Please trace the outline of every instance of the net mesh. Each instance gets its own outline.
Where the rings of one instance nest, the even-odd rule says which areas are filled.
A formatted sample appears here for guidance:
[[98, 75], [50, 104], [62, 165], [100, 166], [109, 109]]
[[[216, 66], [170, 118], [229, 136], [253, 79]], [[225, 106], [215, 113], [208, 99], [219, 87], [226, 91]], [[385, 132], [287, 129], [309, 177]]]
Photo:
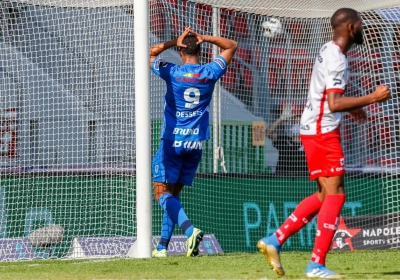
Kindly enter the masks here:
[[[135, 158], [134, 107], [133, 19], [128, 7], [110, 8], [62, 8], [1, 1], [0, 73], [2, 148], [1, 160], [2, 172], [2, 238], [22, 238], [21, 258], [66, 257], [74, 237], [135, 236], [134, 189], [133, 167]], [[30, 248], [23, 240], [36, 230], [50, 225], [61, 225], [64, 229], [63, 241], [48, 248]], [[124, 240], [117, 240], [121, 247], [130, 245]], [[2, 247], [7, 249], [6, 242], [2, 242]]]
[[[213, 34], [212, 22], [217, 20], [219, 35], [239, 41], [239, 47], [234, 58], [222, 80], [218, 103], [221, 111], [214, 112], [221, 117], [213, 125], [219, 125], [218, 132], [207, 145], [194, 187], [186, 190], [183, 200], [189, 214], [195, 225], [215, 234], [226, 251], [254, 251], [254, 245], [260, 237], [273, 233], [302, 199], [315, 191], [315, 183], [308, 180], [304, 158], [287, 143], [291, 136], [289, 128], [297, 121], [305, 105], [312, 68], [321, 46], [332, 39], [330, 17], [337, 8], [350, 5], [360, 11], [365, 29], [365, 44], [361, 47], [355, 46], [348, 54], [351, 76], [346, 92], [347, 96], [359, 96], [371, 93], [379, 83], [389, 85], [394, 97], [390, 102], [367, 107], [369, 121], [363, 125], [354, 122], [351, 116], [345, 114], [341, 129], [347, 169], [346, 182], [347, 201], [342, 212], [348, 227], [369, 229], [379, 226], [389, 228], [398, 226], [398, 185], [396, 177], [397, 171], [397, 94], [399, 82], [395, 74], [397, 70], [399, 31], [399, 6], [392, 2], [347, 3], [324, 1], [297, 1], [290, 4], [284, 1], [267, 1], [261, 5], [256, 1], [151, 1], [151, 32], [156, 38], [152, 43], [173, 39], [182, 31], [184, 26], [191, 26], [198, 32], [209, 35]], [[284, 248], [288, 250], [311, 250], [316, 226], [314, 220], [289, 241]], [[224, 155], [218, 159], [217, 174], [212, 174], [215, 170], [212, 141], [217, 141]], [[253, 141], [263, 129], [260, 121], [265, 123], [268, 136], [260, 147]], [[213, 58], [212, 47], [206, 43], [203, 47], [203, 63], [209, 62]], [[287, 110], [292, 117], [283, 121], [269, 134], [268, 130]], [[385, 239], [380, 248], [392, 248], [398, 246]], [[173, 62], [179, 61], [177, 54], [163, 57]], [[362, 248], [361, 244], [356, 244], [355, 248]], [[196, 211], [201, 206], [201, 215]], [[348, 244], [340, 249], [349, 249]], [[390, 234], [385, 237], [396, 237]]]
[[[362, 125], [355, 123], [350, 116], [345, 115], [341, 128], [347, 168], [346, 182], [347, 200], [342, 213], [355, 228], [370, 227], [371, 217], [380, 217], [385, 227], [399, 227], [399, 186], [397, 178], [399, 132], [397, 95], [400, 83], [396, 73], [399, 69], [400, 11], [397, 1], [294, 1], [262, 1], [209, 1], [153, 0], [149, 2], [150, 22], [150, 45], [176, 38], [188, 25], [200, 33], [210, 35], [217, 31], [221, 36], [238, 41], [239, 47], [214, 96], [217, 102], [212, 107], [212, 139], [207, 142], [193, 187], [184, 189], [182, 201], [193, 223], [207, 233], [214, 233], [224, 251], [255, 251], [255, 244], [258, 239], [275, 231], [301, 199], [315, 191], [315, 183], [309, 181], [300, 154], [278, 167], [278, 156], [293, 153], [284, 140], [292, 132], [287, 128], [296, 123], [295, 116], [301, 113], [307, 96], [309, 78], [320, 47], [332, 38], [328, 19], [337, 8], [350, 5], [361, 12], [365, 28], [365, 44], [361, 47], [354, 47], [348, 54], [351, 76], [346, 95], [357, 96], [372, 92], [377, 84], [390, 85], [394, 98], [383, 104], [368, 107], [369, 123]], [[37, 229], [51, 224], [64, 227], [64, 240], [47, 248], [35, 248], [23, 258], [66, 258], [77, 237], [99, 238], [98, 244], [116, 243], [113, 254], [124, 255], [135, 234], [135, 188], [134, 65], [133, 10], [132, 1], [5, 1], [1, 2], [0, 70], [2, 181], [0, 189], [0, 247], [7, 248], [1, 240], [24, 239]], [[163, 115], [164, 81], [151, 74], [151, 106], [153, 155], [158, 145]], [[315, 225], [314, 220], [284, 246], [285, 250], [308, 250], [312, 248]], [[153, 234], [159, 236], [162, 214], [158, 205], [154, 205]], [[170, 62], [181, 63], [178, 51], [173, 48], [160, 55]], [[212, 45], [202, 44], [202, 63], [210, 62], [213, 56]], [[293, 117], [285, 120], [266, 138], [264, 133], [285, 113]], [[218, 29], [213, 31], [212, 21], [217, 21]], [[98, 251], [85, 252], [86, 256], [96, 255]]]

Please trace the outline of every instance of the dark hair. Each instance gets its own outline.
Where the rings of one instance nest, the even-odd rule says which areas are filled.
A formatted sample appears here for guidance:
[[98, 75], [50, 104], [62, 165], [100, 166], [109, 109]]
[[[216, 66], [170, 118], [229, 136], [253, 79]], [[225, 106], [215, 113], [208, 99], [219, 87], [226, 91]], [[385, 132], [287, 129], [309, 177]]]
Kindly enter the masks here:
[[200, 44], [197, 44], [198, 40], [195, 36], [190, 33], [183, 39], [182, 43], [188, 47], [184, 48], [180, 48], [183, 54], [190, 56], [194, 56], [199, 54], [200, 50]]
[[334, 29], [341, 25], [342, 23], [346, 23], [350, 21], [352, 22], [356, 22], [359, 18], [359, 14], [356, 10], [349, 8], [342, 8], [340, 9], [339, 9], [332, 15], [331, 20], [331, 25], [333, 29]]

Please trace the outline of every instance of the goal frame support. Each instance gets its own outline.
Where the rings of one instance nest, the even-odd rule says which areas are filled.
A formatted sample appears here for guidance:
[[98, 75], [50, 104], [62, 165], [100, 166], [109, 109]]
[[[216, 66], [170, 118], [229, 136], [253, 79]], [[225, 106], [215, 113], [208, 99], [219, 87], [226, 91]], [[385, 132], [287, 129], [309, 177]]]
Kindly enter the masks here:
[[150, 129], [151, 125], [150, 108], [150, 75], [148, 66], [149, 64], [149, 9], [147, 0], [134, 0], [134, 32], [135, 78], [135, 107], [136, 157], [136, 220], [137, 240], [135, 244], [132, 257], [139, 258], [150, 258], [152, 246], [152, 210], [151, 187], [151, 133]]

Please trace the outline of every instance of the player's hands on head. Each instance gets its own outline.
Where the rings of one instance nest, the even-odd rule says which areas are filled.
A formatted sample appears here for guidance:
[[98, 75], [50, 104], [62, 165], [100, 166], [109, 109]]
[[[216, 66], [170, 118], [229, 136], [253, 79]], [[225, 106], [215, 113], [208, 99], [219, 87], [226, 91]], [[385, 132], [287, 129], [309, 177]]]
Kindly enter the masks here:
[[184, 38], [190, 33], [191, 33], [191, 27], [189, 26], [190, 27], [186, 27], [184, 31], [177, 39], [177, 41], [176, 46], [182, 48], [186, 48], [187, 46], [182, 43]]
[[204, 42], [205, 40], [204, 36], [200, 34], [193, 31], [193, 30], [189, 31], [198, 39], [197, 45], [198, 45]]
[[388, 100], [391, 99], [391, 93], [389, 87], [384, 85], [379, 85], [378, 87], [377, 85], [375, 92], [373, 93], [376, 100], [376, 102], [383, 102]]

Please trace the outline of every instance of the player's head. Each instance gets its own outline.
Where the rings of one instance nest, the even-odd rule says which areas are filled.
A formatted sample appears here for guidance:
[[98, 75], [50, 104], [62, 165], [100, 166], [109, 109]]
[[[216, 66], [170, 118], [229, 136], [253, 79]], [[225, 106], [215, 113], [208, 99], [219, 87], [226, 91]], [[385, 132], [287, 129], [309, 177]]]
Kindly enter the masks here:
[[180, 48], [180, 53], [182, 57], [185, 56], [190, 56], [197, 57], [200, 55], [200, 51], [201, 49], [200, 44], [197, 44], [198, 40], [193, 34], [190, 33], [183, 39], [182, 44], [186, 45], [186, 48]]
[[341, 8], [334, 13], [331, 18], [331, 25], [336, 35], [349, 37], [348, 38], [351, 43], [362, 44], [363, 42], [363, 33], [362, 20], [359, 13], [355, 10], [350, 8]]

